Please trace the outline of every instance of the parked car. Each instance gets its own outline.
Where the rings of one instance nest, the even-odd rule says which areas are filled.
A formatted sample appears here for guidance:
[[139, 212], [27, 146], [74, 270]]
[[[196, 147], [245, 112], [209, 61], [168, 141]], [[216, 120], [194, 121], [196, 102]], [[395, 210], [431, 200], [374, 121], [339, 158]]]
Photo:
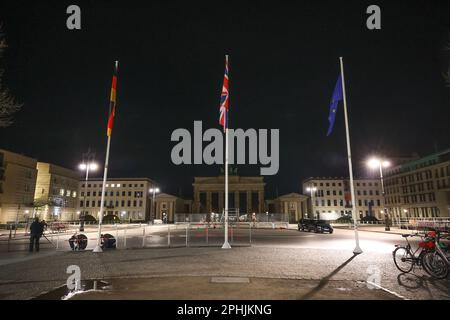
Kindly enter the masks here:
[[333, 233], [333, 229], [331, 225], [327, 222], [324, 220], [300, 219], [298, 223], [298, 230], [301, 231], [313, 231], [317, 233], [325, 233], [323, 232]]

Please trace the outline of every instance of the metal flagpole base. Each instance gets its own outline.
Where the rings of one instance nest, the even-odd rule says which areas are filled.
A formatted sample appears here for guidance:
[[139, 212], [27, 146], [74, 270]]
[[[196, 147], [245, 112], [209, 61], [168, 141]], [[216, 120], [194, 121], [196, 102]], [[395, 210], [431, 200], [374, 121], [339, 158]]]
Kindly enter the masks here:
[[357, 245], [354, 250], [353, 253], [355, 254], [359, 254], [363, 253], [362, 249], [358, 246], [360, 245]]
[[222, 249], [231, 249], [231, 247], [229, 243], [228, 242], [224, 242], [223, 247], [222, 245]]
[[93, 250], [93, 252], [99, 253], [104, 251], [102, 249], [101, 247], [97, 245]]

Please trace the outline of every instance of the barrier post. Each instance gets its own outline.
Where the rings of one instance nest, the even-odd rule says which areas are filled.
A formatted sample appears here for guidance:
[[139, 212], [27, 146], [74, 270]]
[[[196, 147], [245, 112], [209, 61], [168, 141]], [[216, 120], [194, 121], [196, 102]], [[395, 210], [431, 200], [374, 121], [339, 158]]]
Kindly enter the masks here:
[[57, 237], [56, 250], [60, 249], [59, 248], [59, 234], [57, 234]]
[[127, 234], [126, 236], [127, 232], [127, 227], [125, 227], [124, 230], [124, 249], [128, 248], [127, 247], [126, 241], [127, 239]]
[[117, 224], [115, 225], [116, 229], [116, 249], [120, 248], [119, 247], [119, 237], [118, 226]]
[[186, 237], [185, 246], [188, 247], [188, 230], [189, 224], [186, 224]]
[[209, 226], [206, 226], [206, 244], [209, 244]]
[[249, 239], [250, 245], [252, 242], [252, 232], [251, 223], [249, 223]]
[[10, 231], [8, 241], [8, 253], [10, 250], [10, 245], [12, 234], [12, 230], [10, 227]]
[[146, 247], [145, 246], [146, 238], [146, 234], [145, 225], [143, 228], [143, 233], [142, 248]]
[[168, 245], [170, 248], [171, 243], [170, 234], [170, 224], [166, 225], [168, 226]]

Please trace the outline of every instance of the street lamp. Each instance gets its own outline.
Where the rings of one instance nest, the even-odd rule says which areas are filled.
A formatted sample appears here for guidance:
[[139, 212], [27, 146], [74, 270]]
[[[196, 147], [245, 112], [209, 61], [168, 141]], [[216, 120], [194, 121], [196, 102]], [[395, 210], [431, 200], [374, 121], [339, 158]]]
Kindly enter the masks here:
[[317, 188], [313, 186], [312, 187], [308, 187], [307, 186], [306, 191], [310, 192], [311, 196], [311, 206], [312, 216], [314, 219], [314, 192], [318, 191], [317, 190]]
[[89, 151], [83, 155], [84, 161], [80, 164], [79, 165], [79, 170], [84, 171], [85, 171], [85, 178], [83, 208], [83, 210], [80, 216], [80, 226], [79, 230], [80, 232], [84, 231], [84, 226], [86, 210], [87, 185], [90, 171], [96, 171], [98, 168], [98, 164], [93, 161], [94, 155]]
[[379, 169], [381, 183], [383, 200], [383, 204], [384, 210], [381, 212], [384, 212], [385, 220], [385, 231], [390, 231], [389, 220], [389, 216], [385, 207], [385, 192], [384, 185], [383, 172], [383, 168], [386, 168], [390, 166], [390, 162], [388, 160], [376, 158], [375, 157], [368, 160], [367, 165], [372, 169]]
[[155, 188], [151, 188], [150, 187], [149, 192], [152, 193], [152, 202], [151, 211], [151, 215], [150, 220], [151, 218], [151, 223], [154, 224], [154, 210], [156, 210], [156, 208], [154, 208], [155, 204], [155, 194], [160, 192], [160, 189], [156, 187]]

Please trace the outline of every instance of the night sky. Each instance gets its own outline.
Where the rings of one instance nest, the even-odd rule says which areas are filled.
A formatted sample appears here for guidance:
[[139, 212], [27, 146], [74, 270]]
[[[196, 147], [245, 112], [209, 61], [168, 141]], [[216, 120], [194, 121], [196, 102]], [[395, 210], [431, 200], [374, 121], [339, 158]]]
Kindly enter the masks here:
[[[267, 196], [300, 191], [301, 180], [309, 176], [343, 176], [348, 174], [346, 155], [343, 109], [340, 103], [333, 135], [326, 137], [330, 99], [339, 71], [338, 57], [344, 57], [354, 165], [357, 175], [366, 175], [364, 160], [369, 154], [378, 153], [390, 158], [418, 153], [422, 155], [450, 147], [450, 91], [442, 76], [450, 61], [450, 51], [443, 50], [450, 41], [450, 7], [448, 1], [401, 1], [377, 2], [349, 1], [253, 2], [211, 1], [210, 5], [192, 2], [118, 1], [14, 1], [0, 2], [0, 18], [9, 47], [1, 62], [5, 72], [4, 82], [23, 105], [11, 127], [0, 129], [0, 147], [74, 169], [81, 160], [82, 153], [90, 147], [102, 164], [106, 147], [106, 128], [113, 63], [120, 60], [117, 97], [118, 105], [111, 144], [110, 177], [148, 177], [158, 181], [163, 191], [190, 197], [194, 176], [219, 175], [220, 166], [174, 166], [169, 156], [175, 143], [170, 141], [172, 130], [184, 127], [193, 132], [193, 120], [202, 120], [204, 128], [218, 127], [219, 102], [224, 70], [224, 54], [230, 54], [230, 128], [280, 128], [280, 167], [278, 175], [266, 178]], [[71, 4], [80, 5], [82, 12], [82, 31], [71, 31], [66, 28], [66, 7]], [[382, 29], [373, 31], [366, 29], [366, 7], [377, 3], [381, 8]], [[259, 166], [238, 166], [240, 175], [259, 175]]]

